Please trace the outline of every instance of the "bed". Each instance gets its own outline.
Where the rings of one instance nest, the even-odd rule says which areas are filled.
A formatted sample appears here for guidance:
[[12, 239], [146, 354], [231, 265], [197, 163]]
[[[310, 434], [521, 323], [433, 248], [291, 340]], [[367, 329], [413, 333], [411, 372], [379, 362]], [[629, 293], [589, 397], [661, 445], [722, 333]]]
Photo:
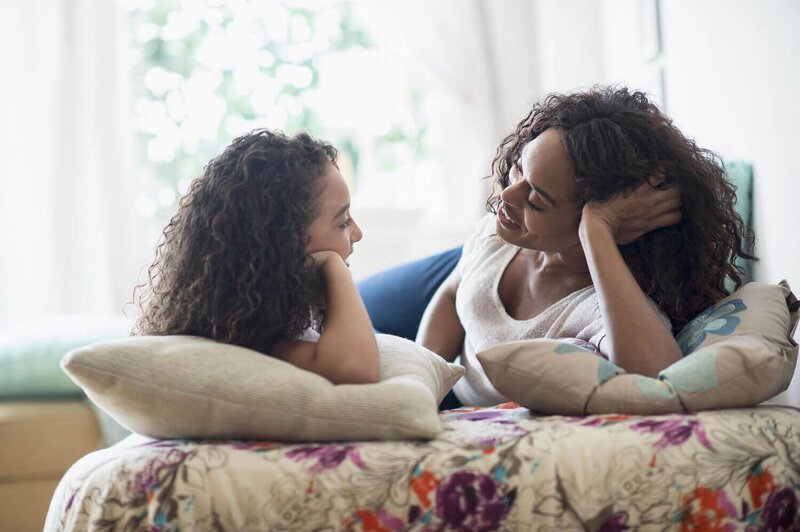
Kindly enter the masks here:
[[538, 416], [512, 402], [489, 408], [467, 408], [442, 412], [443, 433], [431, 441], [386, 441], [314, 444], [283, 444], [266, 441], [219, 441], [155, 440], [134, 434], [115, 446], [88, 455], [76, 463], [63, 478], [52, 501], [44, 530], [359, 530], [363, 531], [432, 530], [800, 530], [800, 409], [774, 405], [686, 414], [655, 415]]

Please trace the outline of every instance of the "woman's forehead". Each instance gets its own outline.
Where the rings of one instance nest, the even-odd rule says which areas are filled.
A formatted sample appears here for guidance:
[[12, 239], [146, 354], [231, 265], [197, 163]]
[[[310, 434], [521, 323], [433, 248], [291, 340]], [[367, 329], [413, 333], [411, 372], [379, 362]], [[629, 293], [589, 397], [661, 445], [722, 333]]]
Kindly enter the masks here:
[[524, 177], [535, 185], [546, 190], [551, 194], [559, 198], [566, 198], [571, 192], [574, 185], [574, 170], [565, 149], [560, 132], [554, 128], [549, 128], [525, 145], [522, 151], [519, 163], [522, 168]]

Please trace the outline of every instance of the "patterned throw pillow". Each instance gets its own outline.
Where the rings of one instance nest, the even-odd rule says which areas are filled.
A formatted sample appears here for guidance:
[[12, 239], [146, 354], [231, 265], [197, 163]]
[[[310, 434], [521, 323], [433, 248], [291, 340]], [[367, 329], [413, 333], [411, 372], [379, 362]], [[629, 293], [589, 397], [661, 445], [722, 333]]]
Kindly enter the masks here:
[[612, 413], [651, 414], [751, 406], [774, 397], [788, 387], [797, 360], [798, 346], [792, 339], [800, 314], [799, 306], [786, 281], [776, 285], [749, 283], [700, 314], [685, 327], [676, 339], [685, 354], [684, 358], [660, 372], [657, 379], [630, 374], [586, 348], [571, 342], [544, 339], [514, 342], [496, 346], [477, 355], [493, 385], [509, 399], [538, 412], [575, 415]]
[[377, 335], [381, 359], [382, 381], [375, 384], [335, 385], [324, 378], [283, 361], [248, 349], [191, 336], [131, 337], [127, 339], [90, 345], [70, 352], [62, 359], [62, 368], [86, 393], [89, 398], [124, 427], [136, 433], [158, 438], [203, 438], [264, 439], [278, 441], [316, 441], [427, 438], [436, 437], [442, 430], [438, 415], [438, 403], [465, 371], [461, 366], [450, 364], [426, 349], [406, 339], [385, 335]]

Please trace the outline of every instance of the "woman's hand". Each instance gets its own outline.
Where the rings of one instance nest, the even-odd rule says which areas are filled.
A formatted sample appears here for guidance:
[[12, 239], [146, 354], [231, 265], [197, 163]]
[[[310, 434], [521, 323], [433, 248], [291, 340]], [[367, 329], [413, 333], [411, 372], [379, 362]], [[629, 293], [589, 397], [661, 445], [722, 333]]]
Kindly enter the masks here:
[[630, 243], [652, 230], [676, 224], [681, 218], [681, 190], [675, 186], [663, 189], [656, 188], [648, 183], [644, 183], [630, 194], [617, 196], [605, 202], [591, 201], [584, 206], [581, 219], [581, 232], [585, 231], [589, 224], [605, 224], [610, 229], [616, 243], [622, 245]]

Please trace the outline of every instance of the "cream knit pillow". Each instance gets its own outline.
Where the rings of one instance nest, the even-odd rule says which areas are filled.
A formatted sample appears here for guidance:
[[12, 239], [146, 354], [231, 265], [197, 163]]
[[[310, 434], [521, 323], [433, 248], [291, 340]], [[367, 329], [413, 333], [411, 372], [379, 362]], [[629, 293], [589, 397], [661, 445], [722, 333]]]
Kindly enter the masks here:
[[433, 438], [442, 431], [437, 408], [440, 400], [464, 372], [462, 367], [448, 363], [430, 351], [407, 340], [387, 335], [378, 335], [383, 380], [377, 384], [335, 385], [324, 378], [283, 361], [248, 349], [191, 336], [166, 336], [136, 337], [91, 345], [69, 352], [62, 361], [62, 368], [86, 393], [88, 397], [125, 427], [134, 432], [157, 438], [207, 438], [265, 439], [280, 441], [318, 441], [415, 438]]

